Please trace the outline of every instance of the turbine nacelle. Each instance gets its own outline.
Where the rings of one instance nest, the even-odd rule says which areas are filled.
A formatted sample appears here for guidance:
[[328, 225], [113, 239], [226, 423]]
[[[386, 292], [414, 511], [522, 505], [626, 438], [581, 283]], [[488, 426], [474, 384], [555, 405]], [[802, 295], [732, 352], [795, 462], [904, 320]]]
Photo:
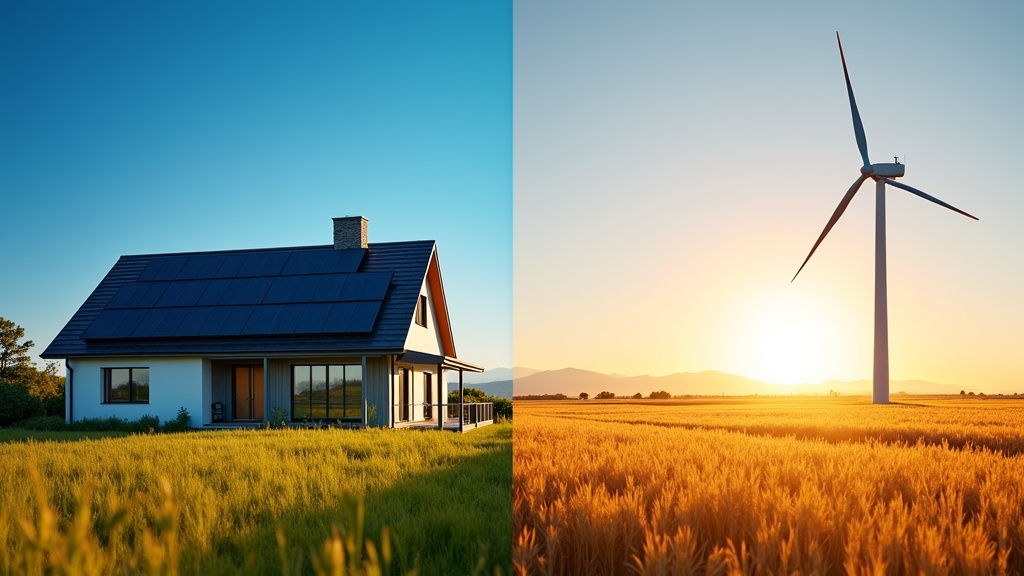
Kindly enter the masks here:
[[905, 164], [898, 163], [880, 163], [863, 166], [859, 171], [865, 176], [869, 176], [877, 180], [879, 178], [894, 178], [903, 177], [905, 173]]

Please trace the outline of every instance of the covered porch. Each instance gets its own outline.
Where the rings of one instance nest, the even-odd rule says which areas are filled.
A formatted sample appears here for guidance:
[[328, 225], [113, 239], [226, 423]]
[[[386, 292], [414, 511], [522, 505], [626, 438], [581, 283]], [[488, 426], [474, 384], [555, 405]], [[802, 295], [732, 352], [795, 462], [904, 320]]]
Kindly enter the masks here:
[[[462, 432], [491, 424], [494, 420], [493, 404], [489, 402], [477, 403], [464, 403], [464, 381], [463, 376], [465, 372], [484, 372], [482, 367], [447, 356], [413, 351], [408, 351], [396, 356], [392, 369], [392, 379], [395, 384], [391, 414], [394, 428], [441, 429]], [[459, 391], [458, 402], [453, 403], [448, 400], [447, 385], [444, 378], [445, 370], [458, 372]], [[416, 375], [421, 375], [422, 395], [417, 397]]]

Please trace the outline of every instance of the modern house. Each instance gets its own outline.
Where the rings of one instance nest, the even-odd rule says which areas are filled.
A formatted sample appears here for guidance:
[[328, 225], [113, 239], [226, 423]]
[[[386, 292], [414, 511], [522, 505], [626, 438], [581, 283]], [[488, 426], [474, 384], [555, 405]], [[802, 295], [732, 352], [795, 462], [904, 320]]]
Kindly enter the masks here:
[[460, 392], [463, 371], [482, 372], [482, 368], [457, 359], [434, 241], [367, 243], [367, 220], [361, 217], [334, 218], [334, 244], [324, 246], [122, 256], [41, 356], [50, 359], [67, 359], [66, 413], [68, 421], [89, 417], [138, 418], [146, 414], [172, 420], [182, 406], [188, 410], [194, 427], [264, 424], [276, 416], [294, 422], [329, 421], [347, 425], [392, 427], [427, 426], [458, 428], [489, 423], [493, 418], [490, 404], [447, 404], [445, 371], [459, 371]]

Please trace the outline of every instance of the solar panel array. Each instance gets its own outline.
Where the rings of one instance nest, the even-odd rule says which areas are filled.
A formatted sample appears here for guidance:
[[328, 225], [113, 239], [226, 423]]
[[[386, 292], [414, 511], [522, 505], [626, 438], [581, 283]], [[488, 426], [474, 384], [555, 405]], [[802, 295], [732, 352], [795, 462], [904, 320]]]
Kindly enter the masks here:
[[358, 273], [358, 268], [365, 251], [323, 248], [286, 251], [266, 251], [163, 256], [154, 257], [134, 281], [124, 283], [81, 337], [88, 340], [136, 338], [178, 338], [308, 334], [332, 334], [363, 333], [371, 331], [391, 282], [392, 272]]

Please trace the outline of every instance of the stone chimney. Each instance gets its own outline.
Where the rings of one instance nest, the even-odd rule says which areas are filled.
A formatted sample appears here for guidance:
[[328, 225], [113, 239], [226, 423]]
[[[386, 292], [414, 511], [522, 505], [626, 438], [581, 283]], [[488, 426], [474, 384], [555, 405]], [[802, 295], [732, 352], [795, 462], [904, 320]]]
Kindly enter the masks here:
[[367, 249], [367, 219], [360, 216], [355, 216], [351, 217], [345, 217], [333, 218], [334, 228], [334, 248], [337, 250], [360, 248]]

